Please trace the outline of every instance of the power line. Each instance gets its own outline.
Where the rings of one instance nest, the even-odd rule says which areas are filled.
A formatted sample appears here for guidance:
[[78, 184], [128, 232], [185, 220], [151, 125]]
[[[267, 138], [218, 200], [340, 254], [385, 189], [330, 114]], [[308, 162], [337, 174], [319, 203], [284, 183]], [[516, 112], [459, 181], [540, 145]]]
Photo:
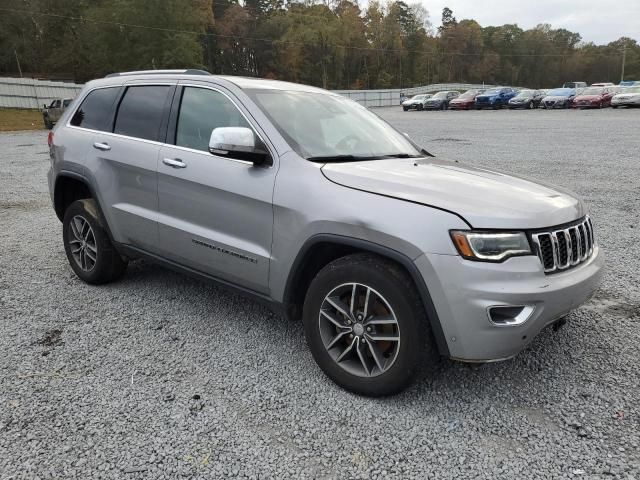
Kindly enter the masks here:
[[[44, 12], [40, 12], [18, 9], [0, 8], [0, 11], [29, 15], [43, 16], [96, 24], [141, 29], [199, 36], [270, 43], [276, 45], [285, 44], [301, 46], [311, 46], [307, 42], [236, 35], [227, 35], [218, 33], [194, 31], [129, 23], [94, 19]], [[522, 53], [512, 54], [492, 52], [454, 52], [423, 50], [409, 50], [389, 48], [363, 47], [337, 44], [328, 44], [327, 46], [349, 50], [382, 52], [387, 53], [421, 53], [433, 56], [437, 55], [442, 56], [478, 57], [488, 54], [496, 54], [502, 57], [529, 57], [533, 58], [556, 57], [567, 57], [572, 53], [538, 54], [526, 54]]]

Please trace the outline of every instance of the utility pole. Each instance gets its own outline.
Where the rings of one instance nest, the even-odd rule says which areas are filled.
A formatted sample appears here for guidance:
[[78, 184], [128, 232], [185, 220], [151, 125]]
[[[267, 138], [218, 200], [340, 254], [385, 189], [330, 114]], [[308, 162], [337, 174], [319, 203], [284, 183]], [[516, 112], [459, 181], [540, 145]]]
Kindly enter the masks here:
[[623, 47], [622, 63], [621, 78], [621, 82], [624, 81], [625, 68], [626, 58], [626, 44], [624, 44]]
[[23, 76], [22, 71], [17, 52], [17, 51], [14, 47], [14, 54], [16, 59], [17, 65], [21, 79]]

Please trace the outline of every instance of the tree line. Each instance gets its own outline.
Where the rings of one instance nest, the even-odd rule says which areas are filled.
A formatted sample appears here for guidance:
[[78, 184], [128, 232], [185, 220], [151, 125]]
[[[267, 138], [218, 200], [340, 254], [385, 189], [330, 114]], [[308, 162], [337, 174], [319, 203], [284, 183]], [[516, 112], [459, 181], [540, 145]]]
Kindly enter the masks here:
[[621, 75], [623, 49], [626, 56], [625, 78], [640, 80], [640, 47], [637, 40], [623, 37], [606, 45], [583, 42], [580, 34], [544, 24], [525, 30], [514, 24], [483, 27], [470, 18], [458, 21], [449, 7], [442, 11], [442, 25], [434, 30], [428, 13], [420, 3], [408, 4], [401, 0], [384, 3], [372, 0], [362, 9], [356, 0], [295, 1], [271, 0], [136, 0], [0, 0], [0, 75], [69, 79], [82, 82], [116, 71], [171, 68], [201, 68], [217, 74], [254, 76], [292, 81], [333, 89], [403, 88], [433, 83], [458, 82], [519, 85], [540, 88], [556, 86], [570, 80], [619, 82]]

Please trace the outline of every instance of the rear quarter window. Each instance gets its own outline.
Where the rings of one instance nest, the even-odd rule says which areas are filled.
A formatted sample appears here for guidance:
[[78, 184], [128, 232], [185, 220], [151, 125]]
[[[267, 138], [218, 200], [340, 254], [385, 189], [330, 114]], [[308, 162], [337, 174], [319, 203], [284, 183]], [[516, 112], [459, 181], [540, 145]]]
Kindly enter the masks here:
[[70, 124], [74, 126], [96, 130], [105, 131], [110, 131], [111, 127], [110, 123], [112, 107], [115, 100], [118, 94], [119, 87], [108, 87], [94, 90], [90, 92], [76, 111], [71, 119]]

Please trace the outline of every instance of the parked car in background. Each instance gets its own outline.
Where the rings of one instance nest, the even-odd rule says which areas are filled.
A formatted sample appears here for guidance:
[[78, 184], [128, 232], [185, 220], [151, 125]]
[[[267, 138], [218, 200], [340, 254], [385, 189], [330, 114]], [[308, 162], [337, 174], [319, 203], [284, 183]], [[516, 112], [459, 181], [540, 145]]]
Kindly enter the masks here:
[[[423, 369], [433, 367], [439, 354], [462, 361], [485, 362], [510, 358], [526, 347], [545, 328], [588, 300], [599, 286], [604, 264], [586, 203], [566, 189], [436, 158], [362, 105], [336, 94], [310, 86], [252, 78], [210, 75], [204, 71], [155, 71], [115, 74], [88, 83], [48, 137], [50, 164], [48, 182], [54, 211], [62, 223], [62, 243], [71, 268], [80, 280], [93, 285], [115, 281], [124, 274], [129, 259], [145, 258], [235, 289], [262, 302], [291, 320], [301, 320], [294, 328], [303, 333], [317, 365], [337, 384], [360, 395], [388, 395], [404, 389]], [[83, 300], [86, 290], [72, 282], [65, 293]], [[287, 356], [292, 345], [284, 344], [272, 348]], [[306, 382], [306, 372], [284, 372]], [[134, 281], [117, 288], [137, 288]], [[167, 297], [180, 293], [168, 286]], [[211, 305], [200, 305], [204, 315]], [[104, 289], [106, 299], [114, 290]]]
[[402, 102], [403, 111], [407, 111], [412, 109], [419, 110], [424, 110], [425, 106], [427, 100], [433, 96], [430, 94], [418, 94], [409, 99]]
[[591, 86], [585, 89], [573, 99], [572, 106], [574, 108], [578, 108], [582, 109], [589, 108], [601, 108], [610, 106], [613, 95], [610, 87]]
[[628, 87], [621, 93], [614, 95], [611, 100], [611, 106], [614, 108], [618, 108], [619, 106], [634, 107], [640, 107], [640, 85], [636, 86]]
[[510, 99], [516, 96], [517, 92], [516, 90], [510, 87], [496, 87], [486, 90], [475, 98], [475, 108], [478, 109], [488, 108], [497, 109], [507, 105]]
[[597, 83], [594, 83], [590, 86], [593, 87], [605, 87], [614, 86], [614, 83], [608, 82], [601, 82]]
[[575, 88], [558, 88], [550, 91], [548, 93], [542, 100], [541, 107], [546, 109], [563, 108], [570, 108], [577, 93]]
[[457, 91], [441, 91], [432, 96], [425, 104], [425, 110], [445, 110], [448, 108], [450, 101], [458, 97], [461, 94]]
[[628, 81], [621, 81], [619, 84], [619, 86], [627, 86], [625, 87], [632, 86], [640, 86], [640, 81], [626, 80]]
[[48, 107], [45, 103], [44, 105], [43, 116], [43, 120], [46, 128], [50, 130], [58, 121], [65, 110], [71, 103], [73, 99], [54, 99]]
[[564, 83], [562, 88], [571, 88], [573, 89], [584, 88], [588, 86], [586, 82], [580, 81], [576, 81], [572, 82], [566, 82]]
[[543, 91], [539, 90], [523, 89], [518, 92], [514, 97], [509, 100], [508, 105], [509, 109], [515, 109], [519, 108], [526, 109], [533, 109], [538, 108], [541, 102], [545, 95]]
[[449, 102], [449, 109], [456, 110], [467, 110], [472, 109], [475, 105], [475, 98], [485, 90], [473, 90], [469, 90], [460, 95]]

